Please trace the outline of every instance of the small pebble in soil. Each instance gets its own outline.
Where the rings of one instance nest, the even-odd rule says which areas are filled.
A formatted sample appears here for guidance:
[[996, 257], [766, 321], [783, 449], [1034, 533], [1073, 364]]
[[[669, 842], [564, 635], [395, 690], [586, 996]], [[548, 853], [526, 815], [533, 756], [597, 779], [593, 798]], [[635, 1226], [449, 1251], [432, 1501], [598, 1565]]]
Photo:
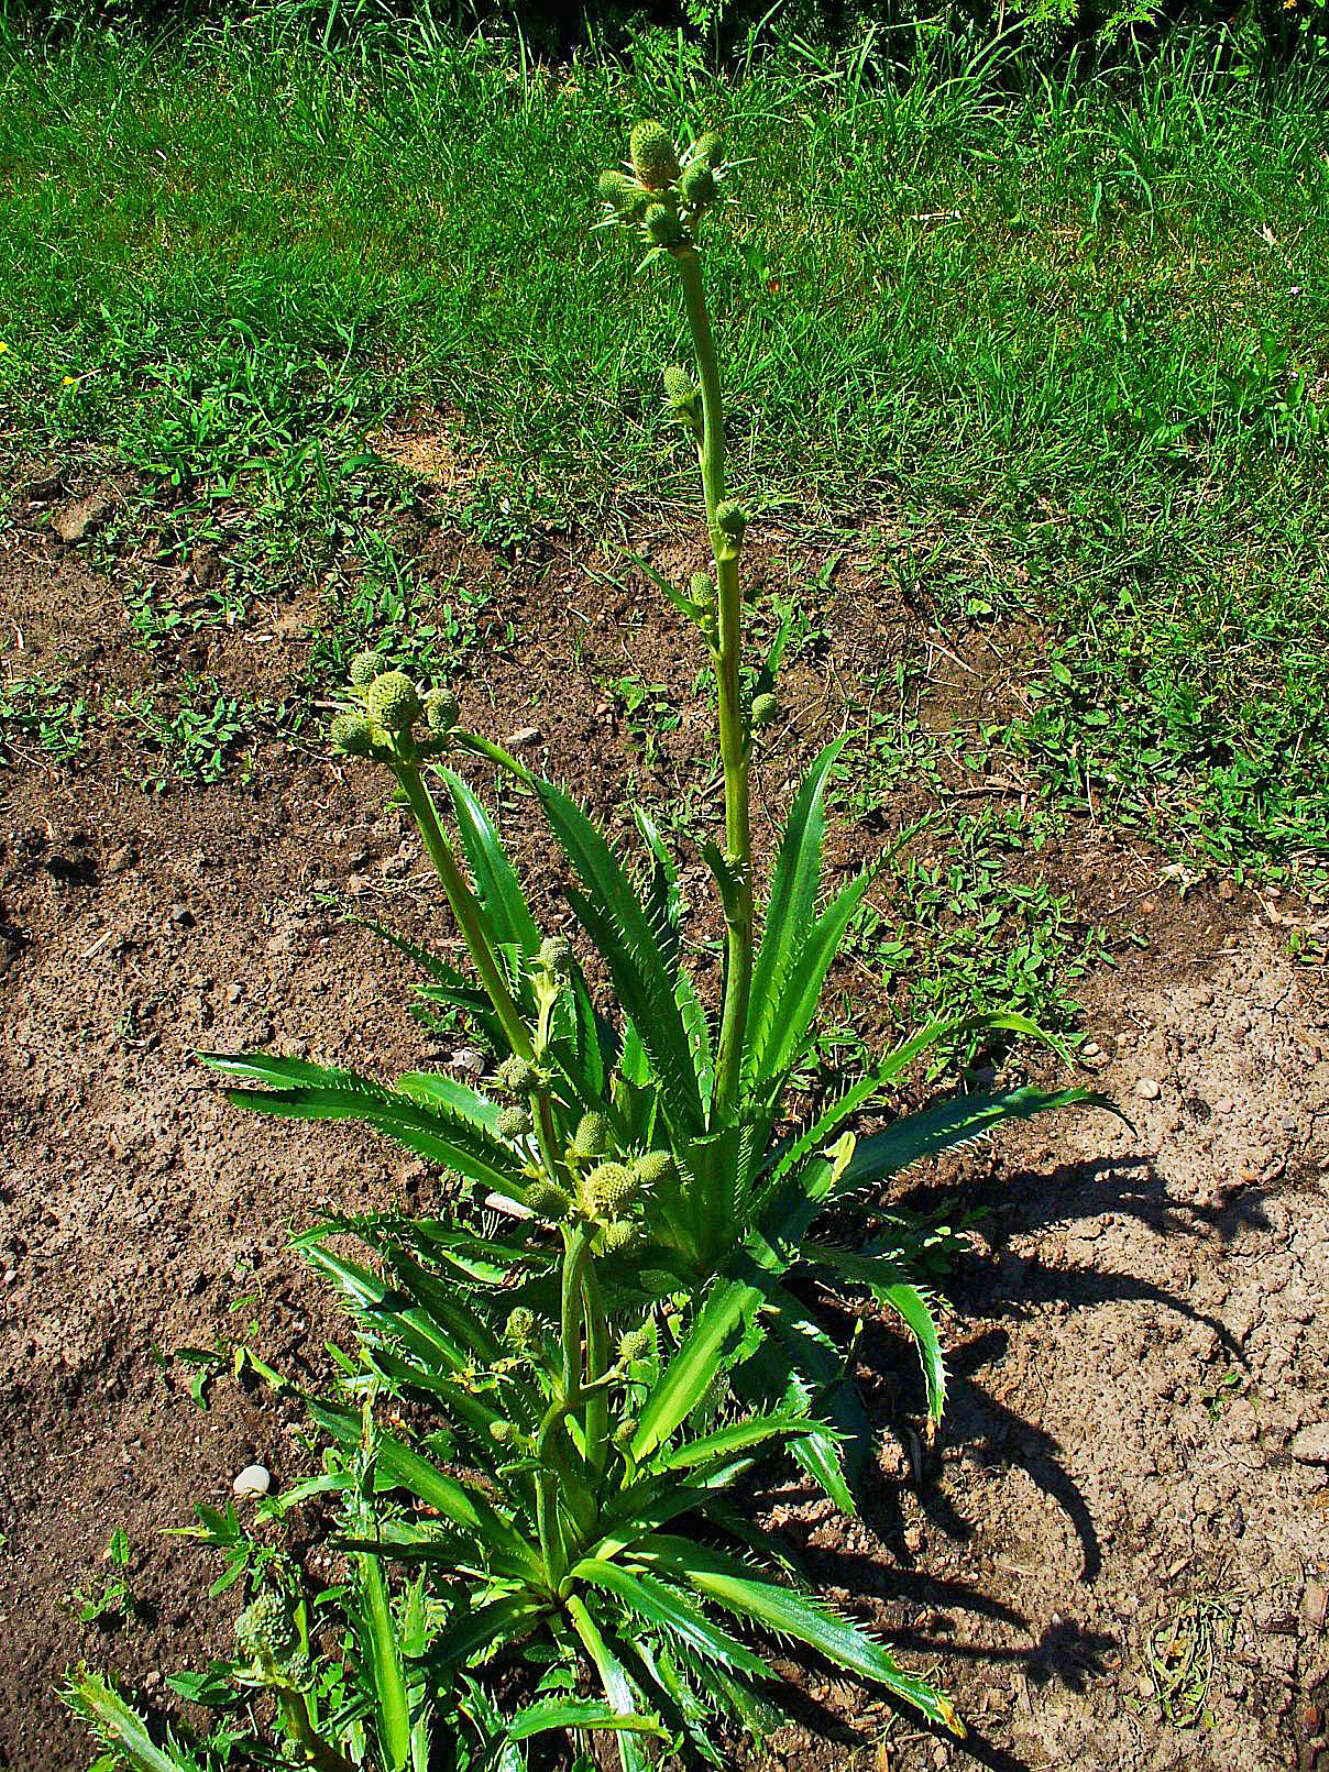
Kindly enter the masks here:
[[195, 916], [187, 905], [178, 903], [172, 906], [170, 914], [172, 923], [181, 928], [187, 929], [193, 927], [195, 923]]
[[233, 1494], [238, 1497], [260, 1497], [268, 1494], [271, 1484], [271, 1477], [267, 1468], [260, 1464], [251, 1464], [239, 1472], [233, 1483]]
[[541, 729], [537, 727], [526, 727], [508, 735], [504, 742], [507, 748], [514, 750], [535, 744], [541, 741], [543, 734]]
[[1157, 1100], [1161, 1093], [1161, 1086], [1157, 1080], [1149, 1077], [1145, 1077], [1138, 1080], [1135, 1086], [1135, 1094], [1142, 1099], [1150, 1101]]
[[1082, 1056], [1087, 1059], [1094, 1059], [1102, 1055], [1102, 1048], [1096, 1041], [1088, 1041], [1082, 1049]]
[[1297, 1462], [1315, 1465], [1329, 1465], [1329, 1422], [1322, 1422], [1304, 1428], [1294, 1436], [1290, 1447], [1291, 1455]]

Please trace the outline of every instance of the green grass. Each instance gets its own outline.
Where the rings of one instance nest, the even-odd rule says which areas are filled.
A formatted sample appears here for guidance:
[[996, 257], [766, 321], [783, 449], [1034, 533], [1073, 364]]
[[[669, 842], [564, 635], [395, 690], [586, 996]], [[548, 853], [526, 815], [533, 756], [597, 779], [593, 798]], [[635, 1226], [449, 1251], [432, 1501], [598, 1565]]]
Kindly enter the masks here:
[[[726, 329], [738, 480], [763, 514], [827, 546], [868, 553], [947, 629], [1036, 616], [1057, 642], [1006, 737], [1060, 804], [1084, 804], [1219, 867], [1285, 873], [1325, 850], [1329, 788], [1326, 455], [1329, 451], [1329, 107], [1312, 74], [1236, 79], [1183, 39], [1141, 76], [1016, 80], [938, 66], [846, 76], [785, 51], [721, 81], [693, 53], [645, 39], [634, 61], [533, 69], [502, 45], [406, 28], [321, 50], [280, 10], [162, 46], [88, 35], [58, 50], [13, 41], [1, 65], [0, 445], [10, 458], [91, 450], [138, 470], [146, 495], [184, 538], [232, 524], [238, 574], [270, 587], [331, 575], [329, 619], [314, 668], [331, 672], [364, 636], [386, 626], [391, 646], [412, 644], [409, 571], [393, 521], [411, 497], [400, 475], [375, 462], [366, 435], [417, 400], [446, 415], [462, 473], [450, 519], [500, 549], [554, 524], [588, 528], [691, 498], [690, 471], [661, 414], [655, 371], [682, 349], [675, 304], [631, 300], [631, 257], [593, 230], [592, 183], [643, 108], [691, 125], [722, 122], [743, 168], [734, 215], [715, 229], [708, 267]], [[461, 593], [445, 629], [422, 644], [463, 650], [476, 613]], [[351, 584], [332, 570], [348, 551], [366, 565]], [[160, 614], [138, 608], [147, 640]]]

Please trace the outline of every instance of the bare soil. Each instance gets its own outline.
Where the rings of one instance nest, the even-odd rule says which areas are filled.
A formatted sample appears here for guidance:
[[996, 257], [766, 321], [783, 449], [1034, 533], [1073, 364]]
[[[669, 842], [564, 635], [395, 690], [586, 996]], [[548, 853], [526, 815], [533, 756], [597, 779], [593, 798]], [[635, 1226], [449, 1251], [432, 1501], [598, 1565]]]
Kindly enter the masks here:
[[[767, 1511], [830, 1591], [952, 1691], [973, 1729], [965, 1747], [935, 1739], [858, 1690], [804, 1678], [806, 1721], [776, 1738], [776, 1758], [790, 1767], [1200, 1768], [1202, 1772], [1329, 1770], [1329, 1383], [1321, 1303], [1329, 1287], [1329, 1022], [1323, 973], [1292, 965], [1269, 903], [1212, 886], [1160, 891], [1158, 859], [1087, 824], [1038, 860], [1089, 919], [1132, 919], [1150, 938], [1082, 992], [1102, 1086], [1130, 1116], [1070, 1115], [910, 1178], [904, 1198], [980, 1215], [951, 1291], [952, 1400], [938, 1445], [927, 1445], [911, 1355], [885, 1324], [868, 1324], [862, 1370], [884, 1427], [880, 1493], [868, 1519], [849, 1522], [795, 1488], [766, 1496]], [[230, 1111], [194, 1051], [265, 1046], [379, 1070], [452, 1060], [411, 1020], [406, 966], [343, 912], [347, 906], [439, 940], [436, 896], [381, 782], [275, 743], [260, 745], [249, 784], [143, 793], [130, 734], [107, 732], [66, 771], [20, 751], [0, 778], [0, 1625], [0, 1768], [61, 1772], [91, 1756], [54, 1695], [63, 1670], [80, 1659], [119, 1668], [151, 1698], [169, 1672], [224, 1646], [237, 1596], [204, 1597], [219, 1566], [167, 1530], [228, 1499], [234, 1474], [257, 1457], [282, 1485], [307, 1460], [298, 1405], [220, 1373], [199, 1409], [173, 1349], [249, 1344], [279, 1371], [317, 1382], [336, 1324], [316, 1283], [285, 1244], [321, 1207], [429, 1200], [437, 1185], [428, 1167], [352, 1128], [257, 1123]], [[538, 726], [537, 754], [602, 815], [621, 818], [626, 792], [689, 789], [706, 811], [692, 651], [652, 591], [597, 583], [567, 549], [512, 577], [504, 612], [527, 638], [463, 695], [472, 722], [497, 737]], [[94, 687], [135, 686], [165, 667], [131, 647], [114, 578], [91, 572], [33, 508], [3, 540], [0, 617], [23, 637], [8, 674], [59, 669]], [[843, 683], [928, 644], [924, 622], [847, 569], [828, 595], [829, 656], [804, 661], [782, 684], [791, 715], [765, 757], [761, 803], [777, 812], [804, 758], [841, 719]], [[279, 687], [300, 669], [307, 609], [266, 609], [248, 632], [198, 637], [202, 667], [243, 692]], [[672, 689], [684, 719], [647, 759], [602, 685], [623, 663]], [[135, 1616], [82, 1624], [74, 1591], [100, 1591], [114, 1528], [129, 1534]], [[882, 846], [912, 809], [908, 799], [835, 835], [842, 866]], [[557, 871], [527, 816], [521, 850], [553, 922], [560, 919]], [[938, 689], [934, 718], [1003, 690], [973, 669]], [[457, 543], [422, 537], [421, 561], [468, 561]], [[763, 571], [788, 575], [791, 553], [772, 546]]]

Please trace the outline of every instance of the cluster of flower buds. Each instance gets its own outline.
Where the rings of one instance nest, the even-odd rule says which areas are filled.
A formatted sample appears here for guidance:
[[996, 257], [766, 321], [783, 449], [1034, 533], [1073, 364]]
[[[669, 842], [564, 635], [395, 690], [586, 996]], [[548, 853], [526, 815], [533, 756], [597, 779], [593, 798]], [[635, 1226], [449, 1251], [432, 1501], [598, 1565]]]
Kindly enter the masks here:
[[371, 757], [387, 763], [422, 760], [447, 750], [460, 715], [457, 700], [450, 690], [438, 685], [422, 693], [402, 670], [382, 670], [379, 655], [366, 650], [351, 660], [349, 694], [355, 705], [334, 716], [331, 726], [331, 738], [335, 749], [344, 756]]
[[650, 251], [686, 252], [694, 249], [697, 226], [705, 212], [716, 201], [724, 154], [718, 135], [706, 134], [693, 143], [681, 160], [667, 131], [656, 121], [641, 121], [631, 131], [629, 160], [631, 171], [608, 171], [600, 175], [598, 190], [613, 219], [639, 230]]
[[308, 1655], [301, 1649], [298, 1631], [286, 1601], [272, 1590], [259, 1595], [236, 1619], [235, 1632], [240, 1655], [247, 1664], [246, 1677], [255, 1684], [286, 1687], [304, 1691], [312, 1683], [314, 1671]]

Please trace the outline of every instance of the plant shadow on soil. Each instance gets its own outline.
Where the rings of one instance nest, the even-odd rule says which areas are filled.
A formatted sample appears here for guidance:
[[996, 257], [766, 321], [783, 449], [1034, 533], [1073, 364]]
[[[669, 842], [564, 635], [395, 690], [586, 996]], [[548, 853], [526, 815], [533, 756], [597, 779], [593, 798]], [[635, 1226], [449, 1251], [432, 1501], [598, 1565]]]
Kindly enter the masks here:
[[[1089, 1772], [1164, 1772], [1182, 1753], [1199, 1772], [1318, 1771], [1329, 1652], [1322, 1610], [1326, 1471], [1298, 1456], [1298, 1434], [1329, 1416], [1321, 1301], [1329, 1291], [1329, 1034], [1322, 977], [1292, 964], [1258, 902], [1197, 889], [1153, 917], [1148, 952], [1131, 950], [1080, 988], [1103, 1090], [1128, 1107], [1134, 1127], [1088, 1111], [1030, 1125], [908, 1177], [884, 1205], [954, 1210], [969, 1245], [947, 1282], [951, 1399], [938, 1443], [927, 1446], [913, 1357], [888, 1322], [868, 1313], [859, 1355], [879, 1442], [880, 1482], [865, 1519], [847, 1520], [796, 1483], [755, 1493], [758, 1522], [790, 1543], [823, 1589], [952, 1691], [972, 1731], [964, 1746], [932, 1738], [875, 1696], [795, 1668], [801, 1712], [754, 1768], [989, 1766], [1027, 1772], [1073, 1763]], [[1, 776], [2, 1138], [9, 1173], [0, 1196], [1, 1531], [0, 1767], [46, 1772], [80, 1763], [84, 1742], [53, 1696], [62, 1669], [83, 1655], [160, 1697], [161, 1675], [224, 1648], [237, 1595], [201, 1597], [217, 1566], [159, 1532], [226, 1498], [234, 1471], [261, 1457], [285, 1485], [307, 1462], [293, 1402], [217, 1380], [205, 1415], [150, 1350], [245, 1341], [277, 1367], [317, 1383], [337, 1320], [285, 1243], [322, 1206], [430, 1205], [437, 1185], [427, 1168], [351, 1127], [269, 1127], [230, 1112], [191, 1058], [199, 1045], [305, 1052], [384, 1073], [453, 1059], [453, 1041], [421, 1035], [400, 963], [342, 911], [372, 912], [417, 938], [437, 930], [436, 900], [399, 814], [384, 808], [380, 784], [260, 733], [249, 784], [145, 794], [134, 733], [118, 730], [90, 745], [71, 776], [29, 753]], [[685, 785], [702, 715], [675, 626], [629, 595], [571, 599], [572, 565], [507, 600], [539, 642], [492, 661], [487, 694], [465, 689], [468, 717], [498, 738], [551, 709], [543, 761], [605, 814], [619, 816], [628, 783]], [[146, 667], [102, 578], [26, 536], [0, 560], [0, 611], [19, 610], [30, 645], [58, 650], [86, 690], [139, 685]], [[848, 604], [865, 615], [831, 637], [829, 667], [791, 670], [788, 743], [764, 772], [773, 810], [834, 717], [834, 671], [900, 656], [917, 619], [854, 586]], [[1234, 1626], [1198, 1731], [1172, 1727], [1148, 1687], [1147, 1633], [1195, 1596], [1229, 1596]], [[1041, 861], [1087, 922], [1104, 915], [1105, 880], [1157, 881], [1158, 859], [1085, 828]], [[276, 697], [304, 670], [308, 636], [266, 610], [255, 633], [210, 637], [211, 664]], [[641, 679], [666, 683], [684, 715], [651, 768], [603, 701], [602, 675], [625, 651]], [[119, 1631], [79, 1623], [65, 1601], [97, 1574], [109, 1531], [129, 1532], [142, 1615]], [[545, 848], [528, 828], [515, 844], [552, 924], [567, 920]], [[832, 833], [835, 866], [849, 867], [887, 838], [867, 818]]]

